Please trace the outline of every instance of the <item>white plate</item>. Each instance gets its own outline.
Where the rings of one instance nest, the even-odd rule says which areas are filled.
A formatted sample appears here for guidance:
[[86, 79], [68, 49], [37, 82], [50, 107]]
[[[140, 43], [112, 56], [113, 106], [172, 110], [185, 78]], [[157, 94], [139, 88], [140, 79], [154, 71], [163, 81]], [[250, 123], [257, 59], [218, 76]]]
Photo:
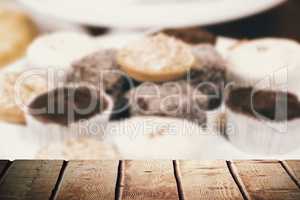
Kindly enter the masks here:
[[108, 0], [59, 0], [18, 0], [28, 6], [38, 11], [43, 13], [81, 23], [102, 26], [112, 26], [132, 28], [143, 27], [179, 26], [196, 25], [205, 25], [223, 22], [255, 14], [271, 8], [287, 0]]

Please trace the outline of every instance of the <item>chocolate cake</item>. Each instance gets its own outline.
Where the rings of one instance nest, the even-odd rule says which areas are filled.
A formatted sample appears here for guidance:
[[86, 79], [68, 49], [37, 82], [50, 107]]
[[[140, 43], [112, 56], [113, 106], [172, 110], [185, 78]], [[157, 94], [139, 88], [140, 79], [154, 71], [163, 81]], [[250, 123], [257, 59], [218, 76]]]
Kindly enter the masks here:
[[81, 120], [85, 120], [89, 119], [105, 110], [108, 106], [105, 98], [101, 97], [101, 94], [99, 90], [83, 86], [78, 87], [67, 87], [59, 88], [39, 96], [33, 101], [29, 104], [29, 114], [31, 115], [40, 121], [47, 123], [54, 123], [59, 124], [63, 126], [67, 126], [72, 123], [77, 122]]
[[208, 32], [200, 28], [195, 27], [189, 28], [173, 28], [163, 29], [153, 34], [163, 33], [167, 35], [172, 36], [185, 42], [193, 45], [204, 43], [208, 43], [213, 45], [216, 44], [217, 37], [211, 33]]
[[186, 119], [192, 121], [201, 125], [206, 122], [206, 114], [204, 111], [207, 106], [207, 97], [200, 92], [194, 89], [186, 82], [182, 81], [176, 82], [168, 82], [163, 84], [145, 83], [134, 89], [127, 94], [130, 104], [130, 114], [133, 116], [161, 116], [179, 118]]
[[222, 101], [223, 90], [226, 85], [226, 71], [225, 62], [222, 57], [215, 49], [212, 45], [206, 44], [200, 44], [202, 45], [197, 45], [192, 48], [196, 61], [192, 69], [187, 75], [186, 80], [195, 88], [196, 88], [204, 94], [206, 95], [210, 95], [209, 105], [208, 109], [213, 109], [219, 107]]
[[126, 81], [126, 77], [124, 73], [120, 69], [116, 61], [116, 55], [117, 51], [112, 49], [108, 50], [101, 50], [97, 52], [83, 58], [77, 62], [73, 63], [71, 71], [67, 74], [67, 83], [83, 83], [81, 82], [89, 83], [99, 88], [103, 87], [107, 93], [111, 95], [116, 98], [124, 91], [128, 88], [128, 81]]
[[238, 88], [234, 89], [230, 92], [226, 101], [227, 106], [235, 112], [244, 114], [254, 118], [256, 118], [258, 114], [263, 116], [270, 120], [275, 121], [289, 121], [300, 117], [300, 103], [297, 97], [291, 93], [275, 91], [262, 91], [264, 90], [255, 91], [250, 86], [246, 88]]

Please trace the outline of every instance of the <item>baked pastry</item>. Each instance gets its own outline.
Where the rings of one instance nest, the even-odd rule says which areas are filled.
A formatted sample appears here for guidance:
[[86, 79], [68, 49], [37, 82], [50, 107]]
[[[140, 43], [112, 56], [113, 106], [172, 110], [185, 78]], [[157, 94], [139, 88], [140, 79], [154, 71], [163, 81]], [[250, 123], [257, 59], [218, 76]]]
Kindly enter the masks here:
[[223, 58], [218, 52], [213, 45], [209, 44], [201, 44], [199, 45], [195, 45], [192, 47], [192, 51], [195, 58], [195, 63], [192, 68], [193, 69], [211, 68], [215, 67], [224, 68], [226, 64], [225, 60]]
[[89, 54], [97, 49], [97, 46], [93, 43], [93, 39], [89, 36], [85, 34], [81, 33], [73, 32], [58, 32], [45, 35], [38, 38], [32, 43], [28, 49], [27, 54], [27, 59], [29, 67], [38, 68], [43, 68], [50, 69], [48, 68], [61, 69], [66, 69], [71, 66], [73, 62]]
[[5, 9], [0, 7], [0, 67], [3, 67], [12, 62], [23, 56], [27, 48], [27, 47], [38, 34], [38, 30], [36, 26], [32, 20], [25, 14], [20, 11]]
[[194, 63], [194, 57], [189, 46], [183, 42], [172, 37], [169, 37], [163, 34], [159, 34], [154, 36], [147, 36], [142, 39], [136, 41], [131, 43], [126, 47], [120, 50], [117, 57], [118, 64], [120, 65], [122, 70], [126, 72], [129, 76], [139, 81], [149, 81], [160, 82], [173, 80], [177, 79], [187, 73], [190, 69]]
[[122, 71], [116, 61], [117, 50], [112, 49], [108, 49], [106, 50], [100, 50], [85, 57], [73, 63], [71, 68], [67, 74], [66, 81], [67, 84], [72, 83], [87, 83], [99, 88], [103, 88], [114, 100], [114, 107], [113, 112], [111, 118], [113, 120], [119, 120], [124, 118], [128, 118], [128, 107], [126, 99], [123, 95], [126, 92], [131, 88], [133, 88], [136, 83]]
[[0, 94], [0, 120], [12, 123], [16, 123], [25, 124], [25, 118], [23, 110], [23, 106], [27, 106], [26, 105], [30, 99], [39, 94], [47, 90], [47, 82], [43, 77], [39, 76], [35, 76], [34, 74], [30, 75], [30, 72], [12, 71], [2, 71], [0, 75], [0, 87], [1, 85]]
[[228, 77], [239, 86], [253, 86], [257, 88], [266, 89], [266, 88], [271, 89], [272, 88], [279, 89], [283, 84], [288, 85], [288, 89], [293, 93], [299, 93], [300, 91], [298, 81], [298, 77], [300, 73], [300, 45], [295, 41], [287, 39], [271, 38], [260, 39], [247, 41], [243, 41], [231, 48], [228, 55], [229, 68], [228, 69]]
[[204, 110], [206, 109], [208, 101], [206, 96], [199, 91], [194, 89], [187, 83], [183, 81], [176, 82], [170, 82], [159, 85], [160, 84], [149, 83], [145, 83], [130, 91], [127, 95], [128, 99], [129, 99], [130, 111], [131, 116], [158, 116], [178, 118], [185, 119], [196, 123], [202, 125], [204, 125], [206, 121], [206, 114]]
[[217, 38], [215, 35], [200, 28], [196, 27], [188, 27], [186, 28], [169, 28], [163, 29], [152, 34], [154, 34], [163, 33], [170, 36], [174, 37], [183, 41], [189, 44], [194, 45], [205, 43], [212, 44], [212, 45], [216, 44]]
[[208, 44], [202, 44], [200, 45], [196, 45], [192, 48], [195, 59], [195, 63], [189, 73], [186, 79], [192, 86], [206, 95], [209, 95], [210, 99], [209, 100], [209, 105], [208, 109], [213, 109], [219, 107], [221, 103], [223, 98], [223, 94], [226, 84], [226, 62], [222, 57], [215, 49], [212, 45]]
[[299, 133], [300, 111], [300, 103], [298, 98], [294, 94], [280, 91], [264, 90], [260, 90], [250, 87], [239, 87], [231, 90], [226, 100], [226, 104], [227, 108], [226, 113], [227, 120], [226, 131], [226, 136], [230, 142], [243, 151], [254, 154], [267, 155], [274, 155], [283, 154], [296, 149], [299, 147], [300, 137]]
[[41, 145], [47, 145], [50, 141], [56, 143], [54, 142], [62, 143], [67, 140], [84, 137], [89, 138], [103, 139], [105, 136], [105, 130], [113, 108], [113, 101], [107, 94], [100, 89], [81, 84], [79, 85], [71, 85], [57, 88], [41, 94], [31, 100], [28, 104], [26, 111], [26, 121], [29, 128], [38, 140], [36, 141]]
[[101, 50], [91, 54], [73, 63], [71, 69], [67, 75], [66, 83], [87, 83], [91, 84], [96, 87], [100, 88], [104, 88], [106, 92], [116, 98], [125, 90], [127, 81], [125, 76], [127, 75], [119, 69], [121, 68], [117, 65], [116, 59], [117, 51], [112, 49], [106, 50]]

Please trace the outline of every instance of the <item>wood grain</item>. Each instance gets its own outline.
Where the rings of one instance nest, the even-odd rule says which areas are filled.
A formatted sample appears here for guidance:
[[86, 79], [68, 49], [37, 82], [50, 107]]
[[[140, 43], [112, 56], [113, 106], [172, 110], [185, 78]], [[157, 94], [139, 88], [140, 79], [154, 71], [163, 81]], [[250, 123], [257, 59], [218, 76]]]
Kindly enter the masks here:
[[232, 164], [234, 164], [237, 170], [237, 175], [243, 183], [251, 199], [268, 200], [300, 200], [300, 191], [296, 184], [292, 180], [278, 161], [236, 161]]
[[85, 199], [90, 200], [94, 199], [101, 200], [111, 200], [115, 199], [115, 189], [118, 173], [118, 167], [119, 161], [70, 161], [65, 170], [63, 178], [57, 196], [56, 200], [70, 200]]
[[292, 160], [288, 160], [290, 161], [283, 161], [283, 162], [289, 173], [296, 182], [298, 185], [299, 187], [300, 185], [300, 161]]
[[6, 167], [9, 161], [5, 160], [0, 160], [0, 182], [1, 180], [1, 176], [4, 172], [4, 170]]
[[124, 200], [172, 200], [179, 199], [178, 195], [177, 188], [172, 161], [126, 161], [124, 165], [124, 171], [123, 171], [121, 187], [122, 187], [121, 194], [121, 199]]
[[[98, 199], [102, 200], [118, 199], [133, 200], [137, 199], [142, 200], [175, 200], [179, 199], [190, 200], [213, 199], [237, 199], [272, 200], [296, 200], [300, 199], [300, 190], [295, 179], [299, 181], [300, 161], [242, 161], [228, 162], [228, 167], [226, 161], [174, 161], [175, 165], [173, 168], [173, 161], [122, 161], [120, 166], [119, 161], [72, 161], [64, 165], [62, 161], [17, 161], [10, 164], [4, 175], [0, 183], [0, 200], [30, 199], [37, 200], [50, 199], [65, 199], [69, 200], [86, 199]], [[0, 161], [0, 169], [6, 168], [8, 161]]]
[[0, 185], [0, 200], [18, 199], [39, 200], [49, 199], [51, 195], [52, 191], [55, 186], [62, 164], [62, 161], [15, 161], [11, 165], [3, 178], [3, 180]]
[[228, 169], [225, 161], [179, 161], [178, 163], [181, 177], [180, 179], [185, 200], [204, 199], [225, 200], [223, 199], [234, 200], [242, 200], [243, 198]]

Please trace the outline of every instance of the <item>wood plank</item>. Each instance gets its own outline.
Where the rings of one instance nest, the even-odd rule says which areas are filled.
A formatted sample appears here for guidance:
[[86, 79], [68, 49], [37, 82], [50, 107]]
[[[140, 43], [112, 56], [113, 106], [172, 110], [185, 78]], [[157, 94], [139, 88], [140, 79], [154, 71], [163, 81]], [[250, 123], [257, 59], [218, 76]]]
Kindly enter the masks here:
[[0, 179], [1, 181], [1, 177], [4, 172], [4, 171], [6, 167], [9, 162], [10, 161], [4, 160], [0, 160]]
[[115, 199], [115, 191], [116, 183], [118, 175], [118, 169], [119, 161], [70, 161], [67, 166], [57, 195], [57, 200], [81, 199], [110, 200]]
[[121, 184], [122, 189], [121, 192], [121, 199], [124, 200], [172, 200], [179, 199], [177, 189], [176, 180], [174, 174], [173, 161], [125, 161], [123, 174]]
[[287, 160], [289, 161], [284, 161], [282, 162], [285, 167], [288, 171], [288, 172], [296, 182], [299, 188], [300, 184], [300, 161], [292, 160]]
[[223, 199], [234, 200], [243, 200], [243, 197], [239, 189], [231, 175], [227, 165], [226, 161], [179, 161], [178, 165], [180, 172], [181, 187], [182, 187], [184, 198], [185, 200], [204, 199], [225, 200]]
[[18, 199], [39, 200], [49, 199], [52, 193], [53, 187], [54, 189], [63, 161], [15, 161], [11, 165], [3, 178], [3, 180], [0, 185], [0, 200]]
[[237, 175], [243, 183], [248, 194], [251, 199], [268, 200], [300, 200], [300, 191], [296, 184], [292, 180], [278, 161], [236, 161], [232, 164], [235, 166]]

